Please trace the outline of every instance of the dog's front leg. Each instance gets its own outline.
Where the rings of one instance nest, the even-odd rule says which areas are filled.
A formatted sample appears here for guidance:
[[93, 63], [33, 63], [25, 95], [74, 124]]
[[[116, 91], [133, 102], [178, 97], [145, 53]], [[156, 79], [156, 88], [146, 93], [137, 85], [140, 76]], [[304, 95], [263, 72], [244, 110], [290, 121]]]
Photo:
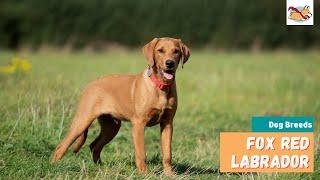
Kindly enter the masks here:
[[169, 121], [165, 121], [160, 124], [161, 130], [161, 146], [163, 157], [162, 161], [163, 165], [164, 171], [167, 175], [173, 175], [175, 174], [173, 170], [172, 171], [171, 162], [172, 157], [171, 148], [172, 135], [173, 129], [173, 125], [172, 120], [167, 120]]
[[147, 170], [146, 163], [146, 156], [144, 144], [144, 132], [145, 124], [140, 122], [135, 122], [134, 124], [133, 122], [132, 132], [134, 145], [135, 151], [135, 157], [136, 165], [140, 173], [146, 174]]

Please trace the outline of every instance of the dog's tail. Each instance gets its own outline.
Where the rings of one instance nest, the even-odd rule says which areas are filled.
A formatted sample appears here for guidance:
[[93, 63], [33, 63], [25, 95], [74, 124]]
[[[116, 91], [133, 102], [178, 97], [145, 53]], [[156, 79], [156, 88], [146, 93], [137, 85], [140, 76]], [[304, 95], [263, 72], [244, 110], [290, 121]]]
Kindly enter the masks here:
[[85, 142], [87, 137], [88, 129], [88, 127], [84, 132], [84, 133], [80, 135], [77, 139], [76, 145], [75, 146], [73, 150], [73, 154], [74, 152], [75, 154], [80, 150], [82, 146]]

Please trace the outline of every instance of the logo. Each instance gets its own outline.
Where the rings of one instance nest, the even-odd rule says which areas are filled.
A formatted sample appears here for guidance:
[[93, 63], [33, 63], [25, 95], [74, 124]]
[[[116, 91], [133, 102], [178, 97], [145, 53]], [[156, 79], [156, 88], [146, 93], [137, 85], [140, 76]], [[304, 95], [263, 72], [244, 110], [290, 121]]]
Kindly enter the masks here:
[[314, 21], [313, 16], [313, 0], [287, 0], [287, 18], [287, 25], [313, 25]]

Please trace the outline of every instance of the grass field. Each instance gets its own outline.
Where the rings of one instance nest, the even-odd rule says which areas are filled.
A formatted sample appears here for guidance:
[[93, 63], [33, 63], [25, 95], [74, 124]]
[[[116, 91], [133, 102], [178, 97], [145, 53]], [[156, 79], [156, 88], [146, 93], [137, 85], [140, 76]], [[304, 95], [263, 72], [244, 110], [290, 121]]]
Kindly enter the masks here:
[[[110, 179], [142, 178], [149, 179], [167, 178], [162, 172], [161, 158], [158, 126], [146, 129], [146, 143], [149, 175], [145, 176], [140, 176], [136, 169], [134, 161], [134, 154], [129, 123], [124, 123], [119, 133], [113, 141], [105, 147], [102, 153], [103, 165], [99, 166], [92, 163], [88, 145], [98, 135], [99, 128], [96, 122], [91, 126], [86, 144], [76, 157], [69, 151], [58, 165], [48, 164], [51, 154], [58, 143], [64, 136], [68, 128], [82, 89], [89, 81], [105, 74], [114, 73], [137, 73], [146, 67], [146, 62], [139, 50], [132, 52], [118, 52], [97, 54], [93, 53], [25, 52], [26, 53], [0, 52], [0, 65], [4, 65], [14, 56], [20, 56], [28, 58], [32, 64], [32, 68], [29, 74], [0, 75], [0, 179], [50, 178], [71, 179], [69, 178]], [[253, 54], [237, 52], [233, 53], [213, 53], [200, 51], [192, 53], [190, 60], [183, 69], [179, 68], [177, 78], [179, 101], [179, 106], [174, 121], [173, 150], [173, 164], [178, 174], [175, 178], [180, 179], [212, 179], [216, 178], [249, 179], [320, 179], [320, 167], [319, 140], [317, 140], [318, 151], [315, 155], [315, 173], [297, 173], [285, 174], [281, 173], [239, 174], [219, 173], [219, 133], [223, 131], [251, 131], [250, 121], [251, 115], [312, 115], [316, 118], [315, 131], [315, 138], [319, 139], [320, 97], [320, 54], [316, 52], [310, 52], [292, 53], [284, 52]]]

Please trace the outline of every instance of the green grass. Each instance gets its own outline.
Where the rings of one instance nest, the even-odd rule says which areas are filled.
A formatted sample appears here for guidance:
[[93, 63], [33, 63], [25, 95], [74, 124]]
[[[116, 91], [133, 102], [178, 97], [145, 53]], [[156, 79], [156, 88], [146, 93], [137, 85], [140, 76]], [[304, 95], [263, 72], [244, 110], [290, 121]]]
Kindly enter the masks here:
[[[91, 126], [86, 144], [76, 157], [69, 151], [58, 165], [48, 164], [51, 154], [68, 129], [82, 89], [89, 81], [106, 74], [113, 73], [139, 73], [147, 64], [139, 50], [135, 52], [118, 52], [98, 54], [90, 53], [65, 53], [53, 52], [27, 53], [1, 52], [0, 57], [0, 65], [4, 65], [15, 55], [26, 57], [32, 62], [32, 68], [30, 74], [0, 75], [0, 179], [43, 178], [101, 178], [116, 179], [133, 178], [137, 179], [144, 178], [148, 179], [167, 178], [162, 172], [161, 157], [159, 139], [159, 127], [155, 126], [146, 130], [146, 143], [149, 175], [145, 176], [140, 176], [136, 169], [134, 162], [134, 154], [129, 123], [124, 123], [119, 133], [113, 141], [105, 147], [102, 153], [102, 159], [104, 164], [100, 166], [93, 164], [89, 151], [88, 144], [99, 134], [99, 128], [96, 122]], [[252, 54], [239, 52], [235, 53], [213, 53], [200, 51], [193, 53], [189, 61], [183, 69], [179, 68], [177, 75], [179, 106], [174, 121], [173, 152], [173, 164], [178, 174], [177, 179], [190, 179], [237, 178], [252, 179], [315, 179], [320, 176], [320, 163], [319, 150], [315, 155], [315, 173], [295, 173], [287, 174], [279, 173], [241, 174], [219, 173], [219, 133], [223, 131], [250, 131], [251, 124], [250, 119], [252, 115], [312, 115], [316, 118], [315, 131], [315, 138], [319, 137], [320, 99], [320, 54], [315, 52], [289, 53], [285, 52]]]

